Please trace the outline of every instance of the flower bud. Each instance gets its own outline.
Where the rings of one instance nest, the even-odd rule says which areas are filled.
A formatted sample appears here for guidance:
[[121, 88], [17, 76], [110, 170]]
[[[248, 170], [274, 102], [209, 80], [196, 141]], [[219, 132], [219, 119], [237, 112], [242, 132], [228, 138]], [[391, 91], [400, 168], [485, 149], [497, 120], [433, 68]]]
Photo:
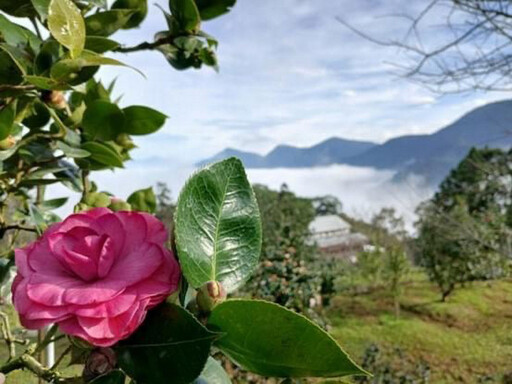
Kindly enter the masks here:
[[92, 351], [88, 357], [85, 364], [83, 373], [82, 375], [85, 382], [89, 382], [98, 377], [106, 374], [115, 369], [117, 363], [117, 359], [114, 351], [110, 348], [97, 348]]
[[75, 205], [74, 208], [73, 212], [76, 213], [87, 211], [91, 208], [91, 207], [84, 203], [79, 203]]
[[16, 139], [12, 136], [11, 135], [6, 138], [0, 141], [0, 150], [5, 150], [13, 148], [16, 144]]
[[67, 105], [67, 102], [64, 96], [63, 92], [57, 91], [45, 91], [42, 95], [42, 100], [47, 104], [52, 107], [56, 109], [66, 109]]
[[84, 203], [91, 207], [107, 207], [111, 204], [111, 200], [110, 196], [105, 193], [97, 192], [91, 192], [93, 193], [88, 193], [84, 200]]
[[125, 149], [131, 149], [135, 148], [135, 144], [134, 143], [129, 135], [125, 133], [120, 133], [116, 138], [116, 143]]
[[203, 312], [210, 312], [218, 304], [222, 302], [226, 299], [227, 295], [225, 290], [220, 282], [213, 281], [209, 281], [200, 288], [197, 294], [196, 300], [199, 309]]
[[131, 211], [132, 209], [131, 205], [121, 199], [114, 197], [112, 199], [111, 197], [111, 202], [108, 208], [115, 212], [122, 211]]

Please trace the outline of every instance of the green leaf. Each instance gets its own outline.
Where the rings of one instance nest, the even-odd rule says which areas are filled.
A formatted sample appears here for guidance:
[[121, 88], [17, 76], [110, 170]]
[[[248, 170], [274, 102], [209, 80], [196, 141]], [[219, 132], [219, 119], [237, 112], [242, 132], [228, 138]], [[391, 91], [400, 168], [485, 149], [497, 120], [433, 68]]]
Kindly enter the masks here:
[[222, 367], [218, 361], [211, 357], [209, 357], [205, 367], [198, 380], [195, 381], [195, 384], [231, 384], [231, 381], [228, 375]]
[[[58, 82], [68, 82], [75, 80], [80, 71], [89, 67], [98, 67], [102, 65], [124, 66], [129, 67], [118, 60], [102, 56], [90, 51], [84, 51], [81, 57], [74, 59], [65, 59], [58, 62], [53, 65], [50, 73], [52, 78]], [[137, 72], [142, 73], [141, 72], [135, 69]]]
[[109, 36], [125, 26], [128, 22], [134, 13], [134, 11], [130, 9], [116, 9], [94, 14], [85, 18], [85, 20], [87, 35], [96, 36]]
[[156, 210], [156, 198], [152, 188], [149, 188], [140, 190], [133, 193], [128, 197], [127, 202], [131, 205], [134, 210], [148, 212], [153, 214]]
[[16, 108], [14, 103], [10, 103], [10, 104], [4, 107], [0, 111], [0, 140], [7, 138], [11, 133], [13, 126], [16, 113]]
[[38, 170], [31, 172], [26, 175], [26, 179], [36, 179], [41, 178], [49, 174], [53, 174], [61, 171], [66, 168], [59, 167], [61, 168], [55, 168], [51, 167], [49, 168], [39, 168]]
[[352, 375], [366, 375], [366, 372], [356, 365], [329, 334], [305, 317], [276, 304], [262, 301], [240, 300], [229, 300], [218, 305], [213, 311], [208, 322], [210, 329], [225, 333], [215, 344], [224, 353], [243, 368], [250, 371], [263, 376], [280, 377], [338, 377]]
[[195, 0], [198, 9], [202, 20], [209, 20], [215, 18], [224, 14], [228, 13], [231, 9], [236, 3], [236, 0]]
[[18, 17], [33, 17], [37, 14], [34, 9], [30, 0], [0, 0], [0, 10], [5, 12], [13, 16]]
[[41, 211], [32, 203], [28, 205], [29, 213], [30, 219], [31, 217], [32, 222], [36, 227], [38, 234], [42, 234], [46, 229], [47, 228], [47, 224]]
[[90, 158], [95, 161], [106, 166], [123, 168], [123, 160], [120, 154], [110, 145], [106, 143], [94, 142], [87, 142], [82, 145], [82, 149], [86, 150], [86, 151], [91, 153]]
[[123, 109], [125, 120], [124, 131], [129, 134], [134, 135], [145, 135], [153, 133], [159, 130], [165, 123], [167, 116], [153, 109], [142, 106], [133, 106]]
[[109, 372], [109, 373], [96, 378], [88, 383], [89, 384], [124, 384], [125, 382], [126, 377], [124, 373], [123, 372], [118, 370], [113, 370], [115, 371]]
[[115, 104], [102, 100], [98, 100], [89, 104], [83, 116], [82, 125], [87, 135], [92, 139], [98, 139], [107, 141], [115, 139], [122, 131], [125, 118], [122, 110]]
[[177, 21], [182, 31], [194, 32], [199, 30], [201, 18], [200, 17], [199, 11], [194, 0], [170, 0], [170, 9], [172, 14]]
[[11, 46], [5, 43], [0, 43], [0, 49], [8, 54], [16, 65], [22, 74], [25, 75], [29, 67], [30, 67], [31, 63], [27, 57], [26, 53], [18, 48], [13, 46]]
[[12, 85], [19, 84], [23, 81], [22, 72], [8, 53], [3, 50], [0, 50], [0, 84], [8, 84]]
[[43, 22], [47, 20], [51, 0], [31, 0], [34, 7]]
[[85, 44], [85, 49], [100, 54], [116, 49], [120, 44], [117, 42], [108, 38], [99, 36], [87, 36]]
[[144, 20], [146, 18], [148, 11], [148, 0], [116, 0], [112, 6], [112, 9], [129, 9], [134, 11], [134, 12], [127, 22], [122, 28], [125, 29], [129, 29], [138, 27]]
[[41, 128], [47, 125], [50, 120], [50, 114], [46, 105], [39, 101], [35, 101], [30, 110], [31, 113], [23, 120], [23, 124], [27, 127], [32, 129], [36, 129]]
[[16, 46], [29, 44], [32, 45], [38, 45], [42, 42], [36, 35], [27, 29], [10, 21], [4, 16], [0, 14], [0, 33], [7, 44]]
[[117, 347], [119, 365], [132, 379], [141, 384], [189, 384], [200, 375], [207, 361], [211, 345], [218, 335], [209, 331], [188, 312], [181, 307], [171, 304], [164, 304], [150, 312], [141, 327], [132, 336]]
[[179, 197], [175, 221], [176, 243], [183, 272], [191, 286], [198, 288], [208, 281], [220, 281], [228, 293], [237, 289], [246, 281], [257, 267], [261, 249], [262, 236], [260, 215], [254, 193], [246, 175], [241, 161], [235, 158], [231, 158], [212, 165], [196, 173], [186, 184]]
[[28, 75], [24, 77], [27, 82], [39, 88], [47, 90], [66, 90], [70, 88], [67, 85], [50, 78], [39, 76], [34, 76]]
[[6, 160], [15, 154], [16, 152], [19, 148], [19, 144], [11, 148], [6, 150], [0, 150], [0, 161], [2, 161]]
[[7, 276], [12, 268], [13, 270], [15, 266], [14, 262], [14, 258], [9, 258], [2, 257], [4, 258], [0, 258], [0, 285], [4, 284]]
[[64, 46], [69, 49], [72, 58], [78, 57], [84, 49], [85, 43], [86, 32], [84, 20], [80, 11], [76, 5], [70, 0], [51, 0], [48, 15], [48, 27], [53, 37]]
[[47, 200], [42, 202], [40, 206], [41, 210], [53, 210], [59, 208], [63, 206], [67, 203], [68, 199], [69, 198], [57, 198], [55, 199]]
[[92, 154], [91, 153], [83, 149], [70, 146], [65, 143], [61, 141], [57, 141], [56, 144], [56, 148], [61, 150], [66, 156], [73, 158], [84, 158], [88, 157]]

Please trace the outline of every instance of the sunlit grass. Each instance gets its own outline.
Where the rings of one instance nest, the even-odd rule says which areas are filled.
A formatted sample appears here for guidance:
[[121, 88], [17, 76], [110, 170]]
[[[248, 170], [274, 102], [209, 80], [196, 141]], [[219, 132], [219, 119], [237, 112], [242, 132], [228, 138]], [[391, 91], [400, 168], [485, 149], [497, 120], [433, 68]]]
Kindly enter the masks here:
[[402, 303], [402, 312], [400, 318], [396, 319], [393, 312], [392, 302], [384, 290], [377, 290], [369, 294], [350, 297], [341, 295], [335, 298], [330, 313], [330, 318], [333, 325], [332, 333], [351, 355], [359, 359], [370, 344], [375, 343], [384, 349], [391, 350], [396, 347], [400, 347], [413, 362], [423, 360], [429, 363], [432, 370], [431, 383], [476, 383], [479, 376], [490, 375], [498, 378], [511, 368], [512, 355], [512, 281], [506, 281], [474, 283], [455, 292], [446, 303], [439, 302], [439, 295], [435, 288], [424, 279], [416, 278], [406, 286]]

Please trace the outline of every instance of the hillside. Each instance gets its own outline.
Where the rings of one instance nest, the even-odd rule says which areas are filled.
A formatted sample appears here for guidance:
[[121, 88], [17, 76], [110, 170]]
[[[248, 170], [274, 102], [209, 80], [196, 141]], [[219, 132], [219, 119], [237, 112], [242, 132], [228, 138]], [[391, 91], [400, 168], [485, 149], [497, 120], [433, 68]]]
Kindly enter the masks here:
[[429, 184], [437, 185], [447, 174], [467, 153], [473, 147], [495, 147], [507, 149], [512, 147], [512, 99], [484, 105], [469, 112], [451, 124], [430, 135], [412, 135], [397, 137], [379, 145], [373, 143], [333, 138], [308, 148], [299, 148], [281, 144], [265, 156], [228, 149], [207, 160], [200, 163], [201, 165], [231, 156], [238, 156], [248, 168], [307, 167], [335, 164], [343, 164], [380, 169], [390, 169], [398, 171], [396, 178], [402, 178], [412, 174], [423, 176]]
[[502, 383], [501, 377], [512, 370], [510, 363], [512, 359], [512, 301], [512, 281], [479, 282], [455, 292], [445, 304], [438, 301], [439, 295], [434, 286], [419, 275], [405, 285], [402, 301], [402, 314], [398, 320], [394, 318], [392, 300], [381, 290], [355, 296], [338, 295], [333, 301], [328, 313], [334, 329], [330, 330], [350, 354], [360, 361], [365, 350], [374, 343], [380, 348], [382, 360], [406, 371], [413, 370], [416, 365], [423, 362], [429, 366], [431, 374], [430, 383], [441, 384], [468, 383]]
[[404, 136], [393, 139], [348, 160], [347, 164], [359, 166], [367, 166], [379, 169], [397, 169], [400, 175], [404, 176], [412, 173], [422, 175], [430, 181], [437, 184], [467, 153], [471, 147], [496, 147], [506, 149], [512, 147], [512, 100], [507, 100], [490, 104], [474, 109], [446, 127], [430, 135]]

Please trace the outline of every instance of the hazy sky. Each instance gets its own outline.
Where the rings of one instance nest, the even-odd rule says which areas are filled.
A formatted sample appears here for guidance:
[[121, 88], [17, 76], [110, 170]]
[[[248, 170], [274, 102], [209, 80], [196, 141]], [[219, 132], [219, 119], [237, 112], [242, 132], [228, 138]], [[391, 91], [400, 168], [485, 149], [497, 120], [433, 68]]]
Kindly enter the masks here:
[[[178, 72], [172, 69], [158, 52], [147, 52], [117, 57], [143, 70], [147, 80], [129, 70], [109, 69], [102, 72], [104, 78], [119, 77], [117, 92], [124, 95], [122, 104], [145, 104], [163, 111], [171, 117], [164, 129], [153, 136], [136, 140], [140, 147], [133, 155], [140, 165], [163, 160], [174, 163], [190, 163], [209, 156], [228, 146], [263, 153], [282, 143], [307, 146], [333, 136], [382, 142], [394, 136], [435, 131], [475, 106], [491, 100], [506, 98], [505, 94], [479, 94], [447, 96], [442, 97], [397, 76], [391, 63], [400, 64], [406, 59], [394, 49], [376, 46], [354, 35], [335, 19], [339, 15], [362, 29], [382, 39], [401, 37], [409, 24], [405, 19], [389, 16], [398, 13], [416, 13], [427, 1], [325, 0], [240, 0], [230, 14], [204, 24], [203, 29], [219, 39], [220, 73], [208, 68]], [[157, 7], [152, 6], [149, 17], [140, 30], [119, 32], [114, 38], [125, 43], [139, 43], [143, 37], [150, 40], [154, 33], [165, 28], [165, 21]], [[433, 44], [443, 36], [435, 24], [428, 27]], [[168, 1], [157, 0], [164, 8]]]
[[[101, 187], [125, 198], [133, 190], [164, 181], [168, 183], [175, 198], [184, 182], [193, 170], [192, 164], [228, 147], [264, 153], [281, 143], [308, 146], [333, 136], [382, 142], [392, 137], [405, 134], [429, 133], [441, 128], [476, 106], [509, 96], [500, 93], [440, 96], [397, 76], [392, 64], [403, 64], [406, 57], [396, 50], [377, 46], [356, 36], [337, 21], [335, 17], [342, 17], [361, 29], [383, 40], [401, 38], [410, 24], [404, 19], [389, 15], [414, 14], [427, 4], [427, 0], [361, 0], [240, 0], [230, 14], [202, 25], [204, 30], [219, 39], [220, 73], [208, 68], [178, 72], [171, 68], [158, 51], [116, 56], [121, 60], [144, 71], [146, 79], [128, 69], [112, 68], [101, 70], [102, 79], [118, 78], [116, 94], [123, 94], [122, 105], [142, 104], [161, 110], [171, 117], [165, 127], [157, 134], [135, 138], [139, 148], [132, 152], [134, 158], [124, 170], [101, 172], [94, 177]], [[365, 217], [383, 205], [394, 206], [412, 221], [415, 205], [432, 194], [413, 180], [397, 185], [390, 183], [392, 172], [340, 166], [311, 170], [249, 170], [249, 179], [277, 188], [284, 182], [301, 195], [312, 196], [331, 193], [339, 197], [349, 212]], [[149, 18], [140, 30], [119, 32], [113, 38], [129, 45], [152, 39], [153, 34], [165, 28], [165, 21], [157, 7], [151, 6]], [[427, 23], [427, 44], [434, 46], [443, 38], [442, 15], [433, 15], [432, 23]], [[159, 4], [166, 8], [167, 0], [158, 0]]]

